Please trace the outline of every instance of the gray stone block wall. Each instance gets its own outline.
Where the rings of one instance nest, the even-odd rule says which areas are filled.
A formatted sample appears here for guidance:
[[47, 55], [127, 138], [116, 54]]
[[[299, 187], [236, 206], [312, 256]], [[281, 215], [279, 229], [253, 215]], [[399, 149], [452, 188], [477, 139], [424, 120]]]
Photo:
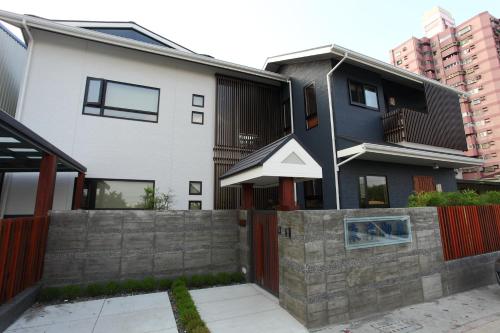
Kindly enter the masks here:
[[[437, 212], [436, 208], [399, 208], [397, 209], [376, 209], [325, 211], [304, 211], [278, 212], [278, 222], [281, 229], [290, 228], [292, 237], [287, 237], [283, 231], [279, 237], [280, 271], [280, 304], [310, 329], [360, 318], [374, 313], [387, 311], [403, 306], [436, 299], [440, 297], [495, 282], [493, 271], [493, 263], [498, 253], [489, 254], [445, 262], [443, 257]], [[389, 216], [409, 215], [414, 240], [410, 243], [349, 250], [345, 249], [344, 228], [344, 217]]]
[[222, 272], [234, 272], [239, 270], [240, 262], [240, 254], [238, 218], [238, 211], [165, 211], [161, 212], [149, 211], [81, 211], [52, 211], [44, 269], [43, 281], [44, 285], [54, 285], [134, 278], [143, 278], [147, 276], [165, 277]]

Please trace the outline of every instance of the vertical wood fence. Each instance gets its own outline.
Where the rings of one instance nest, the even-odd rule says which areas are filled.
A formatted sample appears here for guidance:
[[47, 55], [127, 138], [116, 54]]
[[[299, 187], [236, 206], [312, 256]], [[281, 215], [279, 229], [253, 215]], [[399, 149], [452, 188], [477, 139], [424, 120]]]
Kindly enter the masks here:
[[490, 206], [460, 206], [438, 207], [438, 212], [444, 259], [450, 260], [492, 252], [500, 251], [500, 205], [492, 205]]
[[43, 264], [48, 232], [49, 216], [42, 216], [40, 217], [29, 217], [4, 219], [0, 220], [0, 304], [4, 303], [27, 288], [33, 285], [41, 279], [43, 271]]

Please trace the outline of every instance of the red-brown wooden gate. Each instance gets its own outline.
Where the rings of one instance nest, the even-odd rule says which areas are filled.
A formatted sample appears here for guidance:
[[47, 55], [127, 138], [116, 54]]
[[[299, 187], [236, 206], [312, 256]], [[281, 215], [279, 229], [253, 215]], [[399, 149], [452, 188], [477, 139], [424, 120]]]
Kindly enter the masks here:
[[278, 297], [279, 287], [278, 235], [277, 220], [277, 215], [276, 211], [254, 211], [252, 215], [253, 257], [255, 282], [259, 285]]

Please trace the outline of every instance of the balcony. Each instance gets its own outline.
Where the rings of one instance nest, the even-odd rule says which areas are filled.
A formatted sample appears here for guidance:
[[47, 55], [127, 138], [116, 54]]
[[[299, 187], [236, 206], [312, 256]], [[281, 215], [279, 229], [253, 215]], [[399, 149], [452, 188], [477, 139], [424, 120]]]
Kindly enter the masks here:
[[405, 141], [409, 141], [408, 138], [408, 128], [413, 126], [411, 118], [410, 113], [415, 114], [420, 114], [423, 116], [427, 115], [410, 109], [402, 108], [384, 114], [382, 116], [382, 120], [384, 131], [384, 139], [386, 142], [397, 143]]

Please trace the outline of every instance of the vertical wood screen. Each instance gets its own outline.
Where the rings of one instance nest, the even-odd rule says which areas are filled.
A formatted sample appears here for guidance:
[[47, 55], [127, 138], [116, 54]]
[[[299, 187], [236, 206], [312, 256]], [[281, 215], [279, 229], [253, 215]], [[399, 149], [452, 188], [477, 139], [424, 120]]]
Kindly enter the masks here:
[[[284, 136], [284, 124], [281, 109], [281, 87], [262, 84], [225, 76], [217, 75], [217, 90], [214, 159], [215, 192], [214, 197], [215, 209], [234, 209], [240, 206], [240, 189], [232, 188], [221, 188], [219, 178], [233, 165], [241, 159], [256, 150]], [[254, 201], [257, 208], [271, 208], [277, 202], [277, 189], [254, 189]]]
[[255, 211], [252, 213], [253, 235], [253, 253], [255, 272], [255, 282], [268, 291], [277, 296], [279, 292], [279, 267], [278, 244], [278, 236], [277, 215], [276, 211]]
[[500, 205], [492, 205], [490, 206], [460, 206], [438, 207], [438, 212], [444, 259], [450, 260], [492, 252], [500, 251]]
[[431, 192], [436, 191], [436, 187], [434, 182], [434, 178], [431, 176], [414, 176], [413, 179], [413, 183], [414, 191], [418, 193], [421, 192]]
[[4, 219], [0, 220], [0, 304], [4, 303], [25, 289], [33, 285], [41, 279], [43, 271], [43, 264], [48, 233], [49, 217], [45, 216], [43, 217], [31, 217]]

